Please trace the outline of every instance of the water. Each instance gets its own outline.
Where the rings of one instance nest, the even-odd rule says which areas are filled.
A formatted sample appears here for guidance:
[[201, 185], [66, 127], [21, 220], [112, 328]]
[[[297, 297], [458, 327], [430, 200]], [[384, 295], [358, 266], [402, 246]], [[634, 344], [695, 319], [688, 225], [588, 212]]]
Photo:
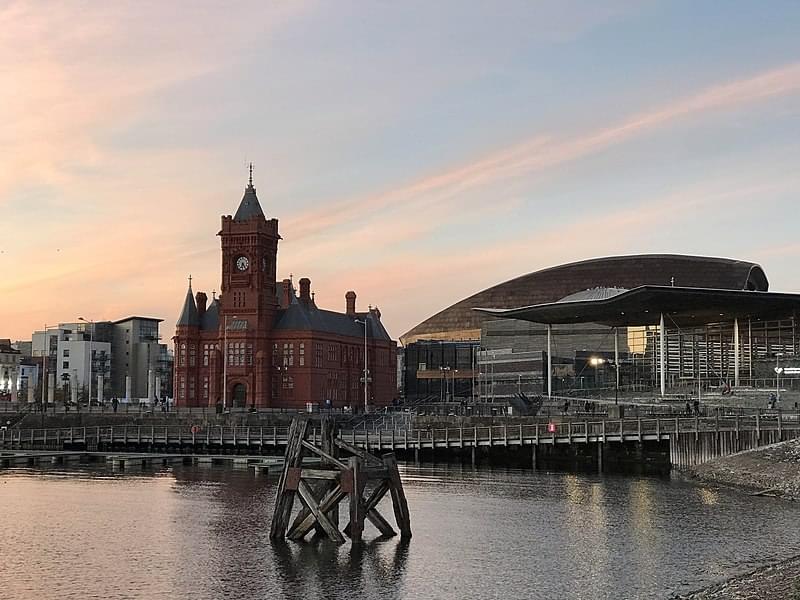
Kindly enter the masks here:
[[[800, 553], [799, 507], [791, 503], [681, 482], [637, 477], [609, 477], [448, 466], [403, 468], [415, 537], [406, 545], [397, 538], [375, 541], [376, 531], [367, 523], [365, 547], [358, 551], [324, 541], [273, 545], [267, 540], [276, 481], [225, 468], [177, 467], [166, 471], [119, 476], [105, 470], [49, 471], [20, 470], [0, 472], [0, 590], [5, 598], [195, 598], [199, 599], [302, 598], [540, 598], [544, 599], [667, 598], [746, 571], [766, 563]], [[384, 501], [381, 512], [392, 520], [391, 506]]]

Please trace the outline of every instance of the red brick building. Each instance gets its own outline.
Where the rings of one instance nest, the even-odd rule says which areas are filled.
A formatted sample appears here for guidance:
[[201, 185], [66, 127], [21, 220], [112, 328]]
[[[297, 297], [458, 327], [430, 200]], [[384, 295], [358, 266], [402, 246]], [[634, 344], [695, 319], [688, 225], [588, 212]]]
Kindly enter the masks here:
[[303, 407], [309, 402], [325, 406], [363, 408], [365, 336], [368, 368], [367, 396], [370, 405], [389, 405], [396, 395], [396, 346], [381, 323], [379, 309], [356, 312], [356, 294], [349, 290], [345, 296], [344, 313], [317, 308], [308, 278], [299, 279], [299, 295], [290, 279], [275, 281], [279, 236], [277, 219], [266, 219], [259, 203], [251, 178], [235, 215], [221, 217], [222, 293], [209, 304], [205, 292], [192, 293], [191, 280], [173, 340], [175, 346], [174, 397], [178, 406], [205, 406], [222, 402], [228, 406], [285, 407]]

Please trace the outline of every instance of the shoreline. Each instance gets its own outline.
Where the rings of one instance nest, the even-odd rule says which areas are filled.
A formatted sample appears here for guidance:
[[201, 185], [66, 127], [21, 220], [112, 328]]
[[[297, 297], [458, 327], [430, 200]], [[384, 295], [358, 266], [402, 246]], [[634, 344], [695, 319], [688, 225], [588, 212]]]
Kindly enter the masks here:
[[[748, 493], [752, 496], [770, 496], [792, 501], [800, 501], [800, 439], [794, 439], [716, 459], [704, 464], [679, 471], [687, 480], [699, 483], [718, 485]], [[743, 600], [747, 599], [800, 600], [800, 554], [784, 560], [758, 568], [747, 573], [684, 595], [673, 596], [673, 600]]]
[[727, 486], [757, 495], [767, 495], [795, 501], [800, 500], [800, 439], [793, 439], [715, 459], [701, 465], [685, 469], [681, 471], [688, 479], [699, 482]]
[[800, 554], [779, 562], [761, 567], [743, 575], [738, 576], [721, 583], [717, 583], [685, 595], [673, 596], [671, 600], [743, 600], [758, 599], [781, 600], [797, 600], [800, 596]]

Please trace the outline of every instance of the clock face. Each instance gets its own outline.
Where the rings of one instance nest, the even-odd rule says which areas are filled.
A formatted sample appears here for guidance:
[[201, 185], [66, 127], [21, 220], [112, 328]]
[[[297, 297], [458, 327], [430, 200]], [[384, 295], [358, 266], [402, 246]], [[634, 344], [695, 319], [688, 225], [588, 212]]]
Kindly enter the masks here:
[[244, 256], [241, 256], [236, 259], [236, 269], [242, 272], [246, 271], [249, 267], [249, 262], [248, 258]]

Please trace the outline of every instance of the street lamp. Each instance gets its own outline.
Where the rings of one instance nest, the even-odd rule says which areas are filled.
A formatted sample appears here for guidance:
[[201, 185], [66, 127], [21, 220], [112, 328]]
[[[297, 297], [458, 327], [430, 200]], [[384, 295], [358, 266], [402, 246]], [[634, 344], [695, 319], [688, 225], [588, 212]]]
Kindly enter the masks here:
[[780, 402], [780, 385], [779, 383], [780, 379], [780, 375], [784, 369], [781, 369], [779, 363], [780, 359], [783, 355], [782, 351], [775, 354], [776, 360], [776, 365], [775, 369], [776, 377], [776, 400]]
[[[590, 357], [589, 362], [595, 369], [595, 382], [597, 385], [597, 370], [600, 365], [606, 364], [614, 368], [616, 373], [618, 366], [613, 360], [611, 360], [599, 357]], [[615, 377], [615, 404], [618, 404], [618, 392], [619, 388], [618, 381], [618, 377]]]
[[[229, 359], [228, 352], [228, 343], [227, 339], [228, 325], [228, 320], [229, 316], [225, 314], [224, 321], [224, 352], [223, 361], [224, 359], [223, 368], [223, 411], [227, 406], [227, 368]], [[239, 318], [235, 314], [229, 318], [235, 319]]]
[[83, 317], [79, 317], [78, 320], [87, 323], [91, 324], [90, 335], [89, 360], [88, 388], [88, 404], [90, 411], [91, 409], [92, 383], [93, 343], [94, 321], [88, 320]]
[[359, 319], [354, 319], [355, 322], [364, 326], [364, 377], [363, 375], [364, 383], [364, 409], [365, 415], [368, 411], [368, 358], [367, 335], [367, 321], [366, 316], [363, 320]]
[[[449, 389], [447, 383], [447, 373], [452, 369], [448, 366], [446, 367], [439, 367], [441, 378], [444, 382], [444, 391], [441, 386], [440, 384], [440, 401], [449, 401]], [[444, 396], [442, 400], [442, 392]]]

